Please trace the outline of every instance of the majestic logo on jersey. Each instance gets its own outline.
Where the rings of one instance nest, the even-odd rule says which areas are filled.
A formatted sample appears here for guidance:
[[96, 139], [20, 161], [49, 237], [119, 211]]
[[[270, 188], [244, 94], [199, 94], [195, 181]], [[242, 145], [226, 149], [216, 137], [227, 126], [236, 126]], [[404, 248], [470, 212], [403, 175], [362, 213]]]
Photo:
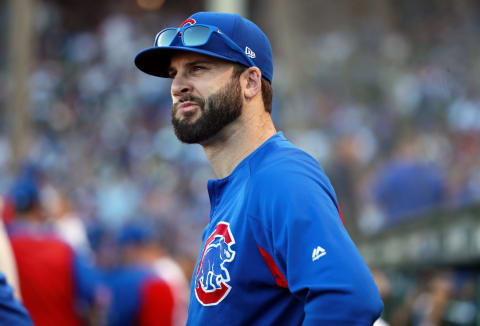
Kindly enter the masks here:
[[192, 18], [185, 20], [179, 27], [181, 28], [185, 26], [186, 25], [194, 25], [196, 22], [196, 20]]
[[320, 246], [317, 246], [317, 247], [313, 249], [312, 257], [312, 261], [315, 261], [319, 259], [325, 255], [326, 255], [326, 250]]
[[227, 283], [230, 281], [230, 276], [225, 264], [234, 260], [235, 252], [231, 248], [235, 241], [231, 232], [229, 223], [225, 222], [218, 223], [214, 232], [210, 235], [205, 244], [197, 269], [195, 279], [195, 293], [198, 301], [205, 306], [217, 305], [227, 296], [232, 287]]

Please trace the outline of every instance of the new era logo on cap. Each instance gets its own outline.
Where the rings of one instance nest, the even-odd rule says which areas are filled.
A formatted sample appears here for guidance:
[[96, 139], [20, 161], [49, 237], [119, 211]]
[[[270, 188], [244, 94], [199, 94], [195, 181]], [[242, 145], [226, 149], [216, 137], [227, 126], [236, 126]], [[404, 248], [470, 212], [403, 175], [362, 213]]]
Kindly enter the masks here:
[[246, 46], [245, 51], [246, 55], [251, 58], [252, 58], [252, 59], [256, 57], [256, 56], [255, 52], [251, 50], [248, 46]]

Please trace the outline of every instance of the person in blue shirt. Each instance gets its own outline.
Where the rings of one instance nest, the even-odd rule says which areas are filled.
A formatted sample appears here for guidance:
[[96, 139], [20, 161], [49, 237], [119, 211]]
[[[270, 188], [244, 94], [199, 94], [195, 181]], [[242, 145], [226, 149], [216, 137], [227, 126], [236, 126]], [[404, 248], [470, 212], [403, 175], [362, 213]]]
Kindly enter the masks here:
[[184, 143], [197, 143], [201, 145], [218, 179], [207, 181], [211, 205], [210, 220], [203, 234], [203, 242], [192, 278], [191, 293], [187, 325], [372, 325], [380, 315], [383, 305], [370, 271], [344, 228], [335, 193], [328, 179], [316, 160], [290, 143], [281, 132], [277, 131], [271, 118], [273, 67], [272, 51], [268, 38], [254, 23], [236, 14], [201, 12], [192, 15], [178, 27], [164, 29], [156, 35], [153, 47], [142, 51], [135, 58], [135, 64], [142, 71], [155, 76], [171, 78], [171, 119], [176, 136]]
[[156, 235], [151, 223], [146, 219], [132, 221], [124, 225], [120, 231], [117, 240], [118, 264], [104, 270], [103, 280], [110, 292], [111, 298], [107, 311], [106, 326], [172, 326], [174, 319], [174, 297], [173, 288], [169, 286], [167, 282], [158, 276], [153, 267], [153, 254], [156, 244]]
[[12, 288], [7, 282], [5, 276], [0, 272], [0, 325], [32, 326], [33, 324], [29, 315], [27, 311], [19, 301], [14, 297]]

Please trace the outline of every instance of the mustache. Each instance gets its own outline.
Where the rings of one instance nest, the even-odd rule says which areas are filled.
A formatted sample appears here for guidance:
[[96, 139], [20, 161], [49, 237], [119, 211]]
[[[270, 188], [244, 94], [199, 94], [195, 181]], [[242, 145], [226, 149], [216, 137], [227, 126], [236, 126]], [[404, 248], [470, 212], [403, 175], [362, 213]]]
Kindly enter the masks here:
[[199, 97], [190, 94], [184, 95], [186, 96], [181, 97], [177, 103], [173, 104], [173, 110], [176, 111], [179, 105], [180, 105], [185, 102], [192, 102], [196, 103], [203, 111], [203, 109], [205, 105], [205, 100]]

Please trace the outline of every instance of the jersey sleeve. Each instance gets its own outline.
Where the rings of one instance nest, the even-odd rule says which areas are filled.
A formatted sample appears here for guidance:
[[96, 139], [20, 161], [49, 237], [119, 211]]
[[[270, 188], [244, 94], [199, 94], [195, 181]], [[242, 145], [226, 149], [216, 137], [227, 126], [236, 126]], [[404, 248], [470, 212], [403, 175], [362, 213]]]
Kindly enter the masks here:
[[3, 274], [0, 271], [0, 325], [34, 326], [28, 313], [21, 303], [14, 298], [12, 288], [8, 284]]
[[168, 326], [172, 325], [173, 318], [174, 302], [173, 294], [171, 289], [167, 283], [157, 277], [153, 277], [144, 284], [142, 288], [141, 306], [139, 314], [139, 326]]
[[77, 253], [72, 250], [73, 259], [73, 263], [74, 285], [76, 293], [76, 300], [83, 304], [87, 306], [95, 303], [97, 291], [99, 289], [100, 283], [98, 272], [96, 268], [91, 261], [87, 258]]
[[335, 195], [329, 181], [324, 174], [316, 171], [315, 166], [307, 165], [304, 169], [288, 168], [261, 174], [252, 184], [249, 217], [257, 238], [258, 245], [270, 256], [278, 271], [284, 279], [290, 292], [304, 303], [305, 316], [303, 325], [371, 325], [379, 316], [384, 307], [370, 272], [343, 226], [338, 209]]

